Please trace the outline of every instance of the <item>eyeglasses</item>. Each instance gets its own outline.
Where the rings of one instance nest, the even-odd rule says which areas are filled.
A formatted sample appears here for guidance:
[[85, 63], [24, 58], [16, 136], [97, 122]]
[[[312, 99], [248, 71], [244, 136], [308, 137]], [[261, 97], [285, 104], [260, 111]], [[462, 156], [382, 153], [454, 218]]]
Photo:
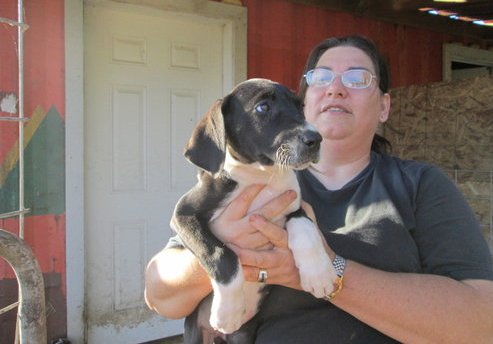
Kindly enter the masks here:
[[342, 84], [346, 87], [352, 89], [363, 89], [367, 88], [372, 84], [372, 80], [377, 77], [369, 71], [365, 69], [352, 69], [345, 71], [342, 73], [337, 73], [328, 68], [322, 67], [318, 67], [307, 72], [304, 76], [308, 85], [311, 86], [327, 86], [331, 84], [338, 75], [340, 75]]

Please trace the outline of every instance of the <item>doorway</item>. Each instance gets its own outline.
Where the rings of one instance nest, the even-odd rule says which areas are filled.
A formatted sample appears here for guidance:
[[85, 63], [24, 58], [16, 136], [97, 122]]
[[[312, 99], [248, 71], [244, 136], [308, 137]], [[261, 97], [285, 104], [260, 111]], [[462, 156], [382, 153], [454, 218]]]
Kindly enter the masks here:
[[[143, 269], [149, 258], [163, 246], [171, 234], [168, 223], [174, 201], [195, 181], [195, 169], [187, 164], [181, 154], [181, 149], [195, 122], [213, 102], [246, 77], [246, 8], [207, 1], [200, 6], [190, 6], [198, 1], [176, 1], [161, 1], [157, 7], [152, 1], [134, 1], [140, 5], [108, 1], [85, 1], [83, 7], [67, 3], [67, 81], [67, 113], [86, 117], [67, 119], [67, 288], [72, 291], [68, 296], [68, 335], [73, 341], [136, 343], [176, 334], [182, 331], [182, 323], [165, 320], [148, 311], [143, 303]], [[69, 35], [84, 25], [84, 113], [77, 112], [76, 105], [81, 100], [82, 84], [76, 73], [83, 68], [76, 52], [82, 35]], [[82, 161], [73, 154], [82, 151], [86, 158]], [[85, 121], [83, 131], [76, 126]], [[80, 218], [81, 205], [86, 216]], [[85, 310], [87, 321], [82, 317]]]

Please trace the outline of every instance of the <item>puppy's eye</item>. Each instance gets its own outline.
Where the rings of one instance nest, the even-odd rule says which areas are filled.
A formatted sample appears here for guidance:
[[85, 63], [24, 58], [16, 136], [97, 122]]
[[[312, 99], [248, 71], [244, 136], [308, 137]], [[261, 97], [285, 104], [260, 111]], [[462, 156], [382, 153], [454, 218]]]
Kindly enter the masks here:
[[270, 107], [268, 103], [267, 102], [263, 102], [258, 104], [255, 106], [255, 111], [259, 113], [265, 113], [269, 111], [270, 109]]

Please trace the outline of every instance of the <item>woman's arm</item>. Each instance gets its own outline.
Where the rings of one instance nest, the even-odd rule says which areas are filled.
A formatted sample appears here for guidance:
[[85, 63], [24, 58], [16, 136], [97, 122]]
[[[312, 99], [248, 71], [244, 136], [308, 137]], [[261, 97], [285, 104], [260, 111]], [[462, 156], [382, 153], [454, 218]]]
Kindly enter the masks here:
[[344, 290], [333, 300], [334, 304], [362, 321], [384, 333], [402, 342], [410, 343], [493, 343], [493, 282], [484, 280], [475, 280], [457, 281], [444, 276], [405, 273], [390, 273], [377, 270], [349, 261], [344, 276]]
[[209, 279], [205, 271], [201, 266], [196, 258], [188, 249], [182, 248], [166, 248], [161, 251], [152, 258], [147, 267], [145, 275], [145, 299], [148, 307], [166, 318], [175, 319], [181, 318], [191, 313], [202, 299], [210, 293], [212, 289]]

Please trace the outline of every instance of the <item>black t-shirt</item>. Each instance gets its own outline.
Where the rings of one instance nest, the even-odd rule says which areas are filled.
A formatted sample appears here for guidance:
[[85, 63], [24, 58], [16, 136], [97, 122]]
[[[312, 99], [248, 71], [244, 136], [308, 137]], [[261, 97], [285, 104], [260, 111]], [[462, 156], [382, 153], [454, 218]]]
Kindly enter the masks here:
[[[394, 157], [372, 153], [370, 164], [361, 173], [339, 190], [329, 191], [307, 170], [298, 173], [303, 198], [314, 208], [318, 224], [328, 243], [336, 253], [346, 258], [385, 271], [423, 273], [447, 276], [457, 280], [470, 279], [484, 279], [493, 280], [493, 270], [491, 256], [474, 214], [453, 182], [436, 167], [413, 161], [407, 161]], [[260, 323], [256, 343], [266, 344], [277, 343], [338, 343], [395, 343], [395, 341], [380, 333], [324, 300], [320, 300], [307, 293], [279, 286], [274, 286], [262, 305], [259, 314]], [[168, 246], [173, 246], [177, 243], [172, 240]]]

